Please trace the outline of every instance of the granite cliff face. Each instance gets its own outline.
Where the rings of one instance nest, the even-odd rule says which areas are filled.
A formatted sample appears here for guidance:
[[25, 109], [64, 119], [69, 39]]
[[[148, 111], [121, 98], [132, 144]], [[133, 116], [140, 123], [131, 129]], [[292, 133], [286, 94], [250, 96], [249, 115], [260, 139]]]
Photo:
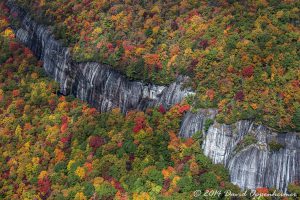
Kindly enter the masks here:
[[118, 106], [124, 113], [128, 110], [133, 109], [144, 109], [148, 107], [162, 105], [166, 107], [181, 102], [187, 95], [193, 93], [188, 89], [182, 87], [188, 77], [178, 77], [176, 81], [168, 86], [159, 86], [151, 84], [146, 84], [139, 81], [131, 81], [118, 72], [109, 68], [108, 66], [93, 62], [77, 63], [72, 60], [69, 49], [65, 47], [58, 41], [54, 37], [49, 28], [35, 22], [28, 14], [18, 7], [14, 5], [13, 1], [8, 1], [8, 5], [11, 9], [11, 13], [15, 14], [21, 23], [20, 27], [16, 28], [15, 32], [18, 39], [34, 52], [34, 54], [44, 62], [43, 66], [47, 74], [56, 80], [60, 85], [61, 94], [67, 95], [72, 94], [76, 97], [88, 102], [91, 105], [97, 108], [102, 112], [110, 110]]
[[251, 121], [245, 120], [239, 121], [231, 125], [220, 124], [215, 121], [205, 132], [204, 127], [205, 122], [208, 118], [213, 119], [216, 114], [216, 110], [201, 110], [196, 113], [187, 113], [184, 118], [181, 127], [180, 136], [185, 137], [189, 137], [198, 131], [204, 132], [202, 147], [205, 155], [211, 158], [214, 163], [223, 163], [229, 170], [232, 183], [236, 184], [243, 189], [254, 189], [260, 187], [273, 187], [285, 192], [289, 183], [300, 180], [300, 138], [299, 133], [278, 133], [273, 131], [268, 128], [261, 125], [256, 125]]
[[[300, 181], [300, 136], [295, 133], [277, 133], [261, 125], [256, 125], [252, 122], [246, 120], [237, 122], [231, 125], [219, 124], [214, 119], [218, 111], [211, 109], [207, 110], [201, 110], [196, 113], [188, 112], [183, 119], [179, 135], [182, 137], [190, 137], [196, 132], [201, 130], [204, 134], [204, 141], [202, 147], [205, 154], [212, 159], [214, 163], [223, 163], [229, 169], [232, 182], [243, 188], [254, 189], [258, 187], [275, 187], [285, 192], [289, 182]], [[131, 109], [144, 109], [148, 107], [162, 105], [166, 107], [179, 102], [188, 95], [194, 93], [189, 90], [181, 88], [187, 78], [185, 77], [179, 77], [175, 82], [168, 86], [158, 86], [151, 84], [147, 84], [137, 81], [129, 81], [126, 77], [104, 65], [95, 62], [77, 63], [72, 60], [69, 49], [65, 47], [58, 41], [54, 37], [48, 27], [38, 24], [34, 21], [22, 10], [18, 7], [14, 5], [13, 1], [8, 1], [7, 5], [11, 8], [11, 12], [18, 16], [21, 26], [15, 30], [17, 38], [33, 51], [37, 57], [43, 60], [46, 73], [60, 83], [61, 92], [65, 95], [73, 94], [74, 96], [86, 101], [91, 105], [103, 112], [119, 106], [123, 113]], [[207, 119], [212, 119], [213, 123], [209, 127], [205, 127], [205, 123]], [[279, 145], [279, 149], [270, 148], [272, 143]]]

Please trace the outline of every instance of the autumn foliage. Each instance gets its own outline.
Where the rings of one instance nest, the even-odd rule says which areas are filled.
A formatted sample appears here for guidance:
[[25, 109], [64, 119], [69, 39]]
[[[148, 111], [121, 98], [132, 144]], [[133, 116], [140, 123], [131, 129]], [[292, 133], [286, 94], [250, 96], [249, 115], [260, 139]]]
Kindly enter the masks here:
[[[169, 108], [162, 106], [149, 109], [145, 112], [131, 111], [124, 115], [118, 108], [104, 114], [78, 100], [56, 95], [58, 84], [41, 74], [41, 65], [30, 50], [15, 41], [15, 35], [9, 25], [9, 18], [3, 14], [9, 10], [0, 2], [0, 32], [0, 199], [184, 199], [192, 197], [193, 191], [213, 189], [241, 191], [230, 183], [228, 173], [222, 166], [213, 164], [200, 150], [201, 140], [194, 138], [184, 139], [177, 136], [183, 114], [191, 109], [189, 104], [182, 102]], [[293, 25], [294, 11], [287, 6], [291, 16], [285, 16], [287, 12], [281, 12], [281, 8], [271, 7], [275, 11], [256, 17], [257, 6], [264, 13], [264, 4], [253, 3], [250, 7], [255, 31], [248, 31], [253, 41], [234, 36], [236, 32], [241, 32], [235, 18], [239, 18], [241, 5], [237, 2], [232, 5], [226, 2], [220, 3], [228, 9], [223, 13], [221, 7], [212, 6], [205, 2], [198, 5], [196, 1], [170, 1], [151, 3], [126, 1], [109, 3], [105, 1], [84, 0], [79, 2], [67, 1], [20, 1], [38, 12], [48, 10], [43, 13], [52, 16], [57, 24], [55, 28], [59, 36], [71, 44], [73, 53], [77, 58], [83, 56], [84, 60], [94, 59], [105, 60], [116, 67], [129, 66], [137, 71], [145, 65], [153, 72], [144, 76], [159, 82], [184, 72], [186, 67], [191, 67], [194, 74], [192, 84], [199, 88], [196, 100], [202, 106], [211, 106], [218, 105], [223, 121], [230, 122], [233, 113], [243, 114], [243, 109], [265, 113], [262, 120], [279, 122], [280, 127], [295, 126], [299, 120], [299, 108], [297, 107], [299, 84], [296, 66], [297, 60], [286, 55], [295, 56], [294, 44], [298, 29]], [[264, 55], [273, 43], [267, 40], [274, 38], [265, 38], [261, 31], [272, 31], [275, 38], [287, 32], [289, 28], [290, 40], [280, 39], [286, 51], [280, 50], [270, 57]], [[258, 188], [257, 193], [271, 192], [266, 188]], [[279, 22], [291, 25], [276, 28]], [[255, 49], [259, 54], [244, 54]], [[299, 186], [295, 184], [290, 190], [297, 191]], [[172, 20], [163, 20], [163, 16], [169, 16]], [[236, 10], [232, 16], [225, 13]], [[128, 74], [141, 74], [127, 70]], [[266, 25], [273, 29], [260, 28]], [[224, 41], [229, 44], [223, 46]]]
[[[277, 129], [288, 130], [297, 129], [298, 124], [294, 123], [295, 113], [299, 106], [299, 85], [295, 84], [299, 79], [299, 50], [298, 46], [300, 29], [296, 22], [299, 21], [299, 2], [294, 0], [288, 1], [218, 1], [214, 3], [209, 1], [168, 0], [164, 1], [123, 1], [119, 0], [109, 1], [105, 0], [69, 1], [58, 0], [54, 2], [37, 0], [17, 0], [18, 5], [25, 7], [37, 20], [54, 26], [54, 32], [57, 38], [63, 41], [69, 46], [76, 61], [97, 61], [105, 63], [122, 72], [131, 78], [163, 84], [170, 83], [179, 75], [187, 75], [192, 77], [187, 85], [192, 87], [197, 93], [195, 106], [203, 108], [218, 107], [219, 113], [217, 117], [219, 122], [230, 124], [239, 119], [251, 118]], [[8, 23], [4, 16], [0, 23], [6, 28]], [[13, 50], [17, 48], [17, 43], [11, 43], [9, 49]], [[30, 52], [25, 47], [24, 54], [30, 57]], [[13, 36], [12, 32], [8, 29], [4, 34]], [[6, 61], [11, 64], [12, 59]], [[254, 110], [252, 105], [256, 105]]]
[[255, 69], [251, 66], [249, 66], [244, 68], [243, 67], [242, 73], [243, 77], [249, 77], [253, 76], [254, 70]]
[[[190, 106], [185, 101], [168, 109], [162, 105], [155, 108], [150, 108], [145, 112], [131, 111], [124, 115], [117, 108], [107, 113], [101, 113], [78, 100], [71, 100], [67, 97], [56, 95], [58, 85], [42, 75], [40, 69], [40, 64], [29, 50], [20, 45], [12, 36], [1, 33], [0, 39], [8, 44], [12, 42], [13, 48], [4, 45], [0, 46], [0, 53], [5, 56], [5, 60], [1, 63], [0, 74], [1, 83], [0, 88], [0, 152], [4, 162], [0, 162], [0, 198], [19, 199], [138, 199], [152, 199], [168, 197], [172, 199], [188, 195], [201, 184], [197, 179], [201, 168], [212, 171], [214, 166], [203, 166], [197, 157], [203, 156], [199, 148], [199, 141], [192, 139], [181, 139], [177, 137], [180, 121], [185, 112], [190, 111]], [[225, 175], [216, 185], [216, 188], [220, 186], [221, 180], [231, 186]]]
[[91, 136], [91, 138], [89, 140], [89, 144], [92, 148], [96, 149], [98, 148], [105, 143], [103, 138], [102, 138], [99, 136]]

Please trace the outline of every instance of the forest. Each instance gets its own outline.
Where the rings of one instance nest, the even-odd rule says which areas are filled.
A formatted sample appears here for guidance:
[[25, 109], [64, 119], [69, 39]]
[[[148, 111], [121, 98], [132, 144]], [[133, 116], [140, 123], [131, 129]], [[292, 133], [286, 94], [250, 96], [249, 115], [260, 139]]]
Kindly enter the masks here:
[[299, 51], [300, 31], [299, 27], [300, 13], [300, 2], [296, 0], [247, 0], [243, 1], [221, 0], [214, 1], [208, 0], [163, 0], [142, 1], [136, 0], [95, 0], [71, 1], [59, 0], [55, 1], [35, 0], [17, 0], [18, 5], [22, 5], [24, 9], [28, 10], [37, 21], [51, 26], [56, 37], [72, 48], [74, 59], [78, 61], [95, 61], [108, 64], [133, 79], [138, 79], [159, 84], [167, 84], [174, 80], [179, 74], [191, 77], [189, 85], [197, 92], [192, 101], [194, 108], [217, 108], [219, 113], [217, 118], [219, 122], [229, 124], [241, 119], [251, 119], [281, 131], [300, 130], [300, 55]]
[[[29, 49], [17, 41], [12, 27], [18, 25], [14, 19], [9, 17], [9, 10], [1, 0], [0, 5], [0, 199], [74, 199], [78, 200], [117, 199], [149, 200], [154, 199], [193, 199], [194, 190], [208, 191], [215, 189], [222, 191], [242, 192], [238, 187], [230, 183], [228, 172], [222, 164], [213, 164], [211, 160], [204, 155], [200, 147], [204, 135], [200, 131], [191, 138], [186, 139], [177, 137], [182, 117], [186, 112], [201, 107], [215, 107], [219, 108], [218, 121], [231, 123], [238, 119], [252, 118], [278, 129], [300, 131], [300, 112], [299, 25], [299, 1], [288, 0], [284, 1], [266, 0], [236, 3], [232, 1], [208, 1], [178, 0], [174, 1], [100, 0], [67, 1], [17, 0], [24, 8], [34, 10], [36, 19], [53, 26], [53, 32], [72, 49], [74, 57], [79, 61], [93, 60], [107, 63], [132, 78], [164, 84], [168, 83], [179, 74], [185, 74], [191, 77], [191, 86], [197, 91], [196, 95], [168, 109], [161, 106], [143, 111], [133, 110], [123, 115], [118, 108], [106, 113], [99, 113], [96, 109], [73, 97], [60, 95], [58, 84], [46, 76], [42, 67], [44, 62], [38, 60]], [[288, 191], [300, 195], [299, 183], [289, 184]], [[272, 193], [275, 188], [257, 188], [256, 192], [264, 194]], [[209, 197], [199, 196], [199, 199], [227, 199], [223, 196]], [[243, 199], [252, 199], [249, 195]], [[267, 197], [260, 199], [272, 199]]]
[[[180, 119], [183, 114], [191, 108], [187, 103], [178, 104], [167, 110], [161, 106], [157, 108], [149, 109], [145, 112], [131, 111], [124, 116], [118, 108], [106, 113], [100, 113], [83, 102], [74, 98], [57, 95], [58, 85], [44, 74], [42, 67], [42, 62], [37, 60], [30, 50], [19, 43], [10, 27], [8, 17], [1, 13], [0, 18], [0, 67], [0, 195], [0, 199], [76, 199], [80, 200], [89, 199], [152, 199], [159, 198], [172, 199], [190, 197], [195, 189], [219, 188], [223, 190], [228, 189], [239, 191], [238, 187], [231, 184], [229, 180], [228, 173], [223, 166], [214, 164], [206, 157], [202, 153], [199, 147], [201, 140], [199, 134], [189, 139], [181, 139], [177, 137]], [[8, 9], [1, 3], [1, 10]]]

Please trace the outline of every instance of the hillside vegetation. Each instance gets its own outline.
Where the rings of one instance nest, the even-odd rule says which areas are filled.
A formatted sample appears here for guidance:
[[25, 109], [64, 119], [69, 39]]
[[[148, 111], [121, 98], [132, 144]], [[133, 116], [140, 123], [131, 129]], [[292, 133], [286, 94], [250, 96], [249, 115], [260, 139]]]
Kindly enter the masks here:
[[[191, 107], [185, 102], [173, 106], [169, 111], [161, 106], [157, 108], [149, 109], [145, 112], [131, 111], [124, 116], [117, 108], [107, 113], [100, 113], [77, 99], [57, 95], [58, 84], [46, 77], [42, 68], [42, 62], [37, 60], [29, 49], [18, 43], [12, 30], [7, 15], [9, 10], [0, 2], [0, 172], [0, 199], [22, 199], [27, 200], [38, 199], [74, 199], [78, 200], [117, 199], [149, 200], [156, 199], [193, 199], [195, 190], [203, 191], [217, 189], [222, 191], [229, 190], [235, 193], [241, 191], [229, 182], [228, 173], [223, 166], [212, 164], [211, 160], [204, 156], [200, 148], [201, 140], [201, 133], [196, 134], [193, 138], [187, 139], [177, 138], [181, 117]], [[300, 194], [299, 183], [289, 185], [289, 191]], [[272, 189], [258, 188], [257, 193], [272, 193]], [[200, 196], [199, 199], [225, 199], [222, 195], [218, 197], [206, 197]]]
[[[223, 190], [230, 189], [238, 193], [239, 189], [228, 182], [228, 173], [222, 165], [213, 165], [210, 160], [203, 155], [200, 149], [200, 135], [186, 140], [176, 137], [181, 117], [190, 107], [185, 103], [173, 106], [168, 112], [162, 107], [149, 109], [145, 112], [131, 111], [125, 116], [117, 109], [107, 113], [100, 113], [79, 100], [57, 95], [58, 85], [44, 75], [41, 62], [36, 59], [30, 50], [17, 42], [13, 31], [9, 27], [9, 19], [0, 12], [0, 139], [0, 199], [73, 199], [81, 200], [92, 199], [175, 199], [192, 198], [194, 190], [204, 190], [211, 188]], [[3, 4], [0, 4], [1, 11], [8, 11]]]
[[217, 119], [221, 122], [232, 123], [239, 119], [246, 119], [253, 118], [277, 129], [288, 130], [300, 130], [300, 104], [300, 58], [299, 48], [300, 40], [300, 2], [296, 0], [265, 0], [225, 1], [167, 0], [163, 1], [117, 0], [93, 0], [73, 1], [58, 0], [54, 1], [36, 0], [17, 0], [18, 4], [31, 12], [34, 17], [42, 23], [53, 25], [53, 31], [58, 38], [71, 47], [74, 58], [78, 61], [98, 61], [102, 63], [107, 63], [134, 79], [141, 79], [161, 84], [169, 83], [180, 74], [191, 76], [190, 84], [198, 94], [193, 98], [194, 107], [217, 107], [220, 112]]

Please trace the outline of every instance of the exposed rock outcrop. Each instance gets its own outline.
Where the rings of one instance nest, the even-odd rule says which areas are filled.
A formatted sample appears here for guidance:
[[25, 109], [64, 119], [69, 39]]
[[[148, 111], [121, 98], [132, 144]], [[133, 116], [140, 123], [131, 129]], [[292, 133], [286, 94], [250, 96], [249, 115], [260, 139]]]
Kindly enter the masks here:
[[36, 56], [44, 62], [43, 66], [47, 74], [58, 82], [60, 86], [61, 93], [65, 95], [72, 94], [76, 97], [88, 102], [91, 105], [97, 108], [102, 112], [110, 110], [118, 106], [124, 113], [128, 110], [133, 109], [144, 109], [148, 107], [157, 106], [162, 104], [166, 107], [180, 102], [189, 94], [194, 93], [187, 89], [183, 88], [183, 84], [188, 78], [182, 76], [178, 77], [176, 81], [168, 86], [159, 86], [152, 84], [148, 84], [138, 81], [131, 81], [120, 73], [112, 69], [108, 66], [93, 62], [77, 63], [73, 61], [68, 48], [63, 46], [63, 44], [55, 39], [49, 27], [36, 23], [25, 11], [15, 5], [13, 1], [8, 1], [8, 6], [21, 23], [21, 26], [15, 29], [17, 38], [24, 44], [33, 51]]
[[180, 133], [181, 137], [189, 137], [198, 131], [202, 131], [204, 135], [202, 147], [205, 155], [211, 158], [214, 163], [223, 163], [229, 170], [232, 183], [236, 184], [243, 189], [254, 189], [260, 187], [274, 187], [285, 192], [289, 183], [300, 180], [300, 138], [299, 133], [279, 133], [261, 125], [257, 125], [251, 121], [243, 120], [237, 122], [231, 125], [221, 124], [215, 121], [205, 132], [204, 127], [205, 122], [208, 118], [213, 119], [217, 111], [213, 110], [201, 110], [196, 113], [187, 113], [183, 120]]

